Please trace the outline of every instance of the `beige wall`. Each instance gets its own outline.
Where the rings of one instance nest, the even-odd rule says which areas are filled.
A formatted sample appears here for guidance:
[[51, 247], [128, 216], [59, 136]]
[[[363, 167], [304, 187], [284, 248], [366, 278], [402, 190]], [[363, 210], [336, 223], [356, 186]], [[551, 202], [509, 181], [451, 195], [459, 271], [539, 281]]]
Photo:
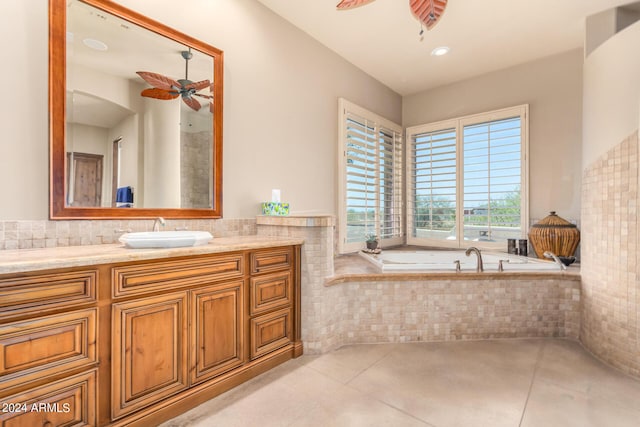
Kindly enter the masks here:
[[[118, 0], [120, 4], [145, 14], [167, 25], [222, 49], [225, 53], [223, 210], [226, 218], [251, 217], [258, 213], [260, 202], [270, 198], [272, 188], [281, 188], [283, 201], [289, 201], [294, 212], [306, 211], [336, 213], [337, 98], [342, 96], [396, 122], [401, 120], [401, 97], [282, 19], [254, 0], [194, 0], [178, 6], [173, 0]], [[6, 40], [12, 40], [4, 48], [5, 66], [1, 67], [0, 76], [20, 92], [11, 96], [0, 108], [3, 137], [0, 143], [0, 219], [45, 219], [48, 215], [48, 74], [48, 0], [0, 1], [0, 26]]]
[[582, 71], [583, 54], [581, 49], [568, 52], [413, 95], [403, 98], [403, 126], [412, 126], [526, 103], [530, 104], [530, 138], [529, 142], [530, 160], [530, 219], [534, 221], [545, 217], [552, 209], [566, 219], [579, 220], [580, 211]]
[[585, 56], [587, 56], [599, 46], [616, 33], [617, 29], [617, 9], [610, 9], [586, 18], [585, 45]]
[[582, 165], [586, 168], [601, 155], [620, 142], [639, 127], [640, 105], [640, 58], [638, 52], [640, 40], [640, 21], [613, 36], [597, 49], [585, 60], [584, 71], [584, 97], [583, 132], [584, 136]]

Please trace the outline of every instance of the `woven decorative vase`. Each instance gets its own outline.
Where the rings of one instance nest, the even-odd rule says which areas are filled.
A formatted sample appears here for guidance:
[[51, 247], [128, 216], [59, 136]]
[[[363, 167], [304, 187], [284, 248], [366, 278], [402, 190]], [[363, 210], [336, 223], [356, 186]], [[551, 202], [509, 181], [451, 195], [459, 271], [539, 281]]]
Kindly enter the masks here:
[[575, 225], [558, 216], [553, 210], [549, 215], [532, 226], [529, 235], [529, 239], [538, 258], [544, 259], [544, 252], [549, 251], [558, 256], [565, 257], [573, 256], [580, 240], [580, 232]]

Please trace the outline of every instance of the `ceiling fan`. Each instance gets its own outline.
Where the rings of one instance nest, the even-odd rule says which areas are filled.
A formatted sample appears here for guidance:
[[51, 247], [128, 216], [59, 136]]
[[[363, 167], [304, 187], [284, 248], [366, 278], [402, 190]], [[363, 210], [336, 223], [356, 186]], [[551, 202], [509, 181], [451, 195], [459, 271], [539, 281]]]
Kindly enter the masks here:
[[[197, 93], [198, 91], [212, 86], [209, 80], [205, 80], [193, 82], [188, 79], [188, 64], [193, 55], [190, 47], [188, 51], [182, 51], [181, 55], [185, 60], [185, 78], [177, 81], [168, 77], [156, 73], [144, 71], [136, 71], [137, 74], [154, 88], [145, 89], [141, 92], [141, 96], [157, 99], [166, 100], [174, 99], [180, 96], [186, 105], [196, 111], [200, 110], [201, 106], [200, 102], [193, 97], [196, 96], [212, 100], [214, 96]], [[213, 106], [210, 102], [210, 112], [213, 112]]]
[[[411, 9], [414, 15], [418, 18], [420, 22], [424, 24], [428, 30], [434, 27], [445, 10], [448, 0], [409, 0]], [[373, 1], [374, 0], [343, 0], [335, 7], [339, 10], [344, 10], [353, 8], [364, 5]]]

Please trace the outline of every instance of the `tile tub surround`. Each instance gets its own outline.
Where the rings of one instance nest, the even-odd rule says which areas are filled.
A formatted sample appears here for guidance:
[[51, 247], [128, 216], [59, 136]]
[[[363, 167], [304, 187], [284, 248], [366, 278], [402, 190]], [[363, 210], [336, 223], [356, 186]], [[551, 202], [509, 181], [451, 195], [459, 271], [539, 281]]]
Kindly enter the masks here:
[[429, 273], [413, 276], [399, 274], [397, 278], [386, 275], [358, 279], [354, 277], [333, 279], [327, 289], [327, 297], [337, 313], [335, 333], [339, 333], [341, 344], [368, 343], [473, 340], [499, 338], [554, 337], [578, 339], [580, 324], [580, 277], [576, 275], [521, 273], [488, 273], [448, 274]]
[[334, 222], [327, 217], [309, 219], [301, 218], [257, 217], [258, 235], [272, 235], [304, 238], [305, 243], [302, 248], [302, 337], [307, 355], [327, 352], [347, 344], [364, 343], [468, 340], [494, 338], [543, 337], [564, 337], [577, 339], [580, 325], [580, 280], [579, 269], [575, 268], [569, 273], [487, 273], [443, 274], [431, 273], [409, 274], [381, 274], [371, 270], [370, 264], [356, 256], [333, 258]]
[[[128, 230], [135, 232], [152, 230], [154, 219], [126, 220], [66, 220], [62, 221], [34, 220], [0, 220], [0, 251], [5, 250], [41, 248], [94, 245], [118, 243], [119, 236]], [[167, 219], [164, 230], [172, 230], [185, 227], [195, 231], [209, 231], [214, 237], [222, 237], [256, 235], [256, 220], [252, 219], [227, 219], [209, 220], [205, 219], [195, 220]]]
[[638, 183], [639, 142], [637, 131], [602, 156], [583, 171], [582, 206], [582, 265], [583, 297], [584, 304], [581, 331], [581, 339], [587, 348], [603, 360], [624, 372], [640, 377], [640, 260], [638, 210], [640, 199]]

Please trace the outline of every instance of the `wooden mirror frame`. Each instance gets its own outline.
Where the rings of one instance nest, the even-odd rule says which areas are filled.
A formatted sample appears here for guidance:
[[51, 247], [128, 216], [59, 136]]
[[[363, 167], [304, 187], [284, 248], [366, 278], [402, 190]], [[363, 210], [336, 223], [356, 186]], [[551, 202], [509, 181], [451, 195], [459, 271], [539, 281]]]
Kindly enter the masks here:
[[167, 218], [222, 218], [222, 131], [223, 51], [177, 31], [138, 13], [121, 6], [109, 0], [78, 0], [138, 25], [151, 31], [209, 55], [213, 58], [213, 103], [214, 107], [213, 118], [213, 205], [211, 209], [87, 207], [72, 207], [66, 205], [66, 192], [65, 188], [66, 162], [66, 30], [67, 0], [49, 0], [49, 122], [50, 158], [50, 219], [82, 219], [153, 218], [161, 216]]

